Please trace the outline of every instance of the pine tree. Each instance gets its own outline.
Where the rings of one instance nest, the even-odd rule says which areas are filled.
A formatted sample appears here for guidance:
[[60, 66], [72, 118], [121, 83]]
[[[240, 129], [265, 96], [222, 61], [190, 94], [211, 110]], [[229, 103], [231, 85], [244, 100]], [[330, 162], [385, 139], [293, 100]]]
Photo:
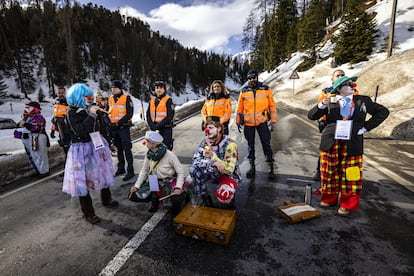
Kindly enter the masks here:
[[[287, 46], [288, 36], [290, 40], [295, 39], [288, 34], [295, 30], [296, 23], [297, 19], [296, 1], [292, 0], [280, 0], [277, 7], [276, 12], [273, 16], [269, 23], [269, 31], [266, 37], [268, 47], [266, 57], [266, 69], [270, 71], [278, 65], [285, 59], [290, 56], [290, 49], [288, 50]], [[289, 45], [290, 48], [294, 45]]]
[[368, 60], [368, 57], [372, 52], [375, 45], [375, 41], [378, 31], [376, 27], [375, 19], [370, 17], [365, 11], [362, 0], [350, 0], [343, 19], [345, 25], [338, 35], [333, 38], [333, 42], [335, 43], [334, 54], [337, 65], [349, 62], [352, 63], [356, 63]]
[[302, 20], [298, 24], [297, 40], [298, 50], [306, 50], [312, 48], [321, 41], [325, 34], [325, 26], [326, 18], [328, 15], [327, 5], [326, 5], [324, 0], [312, 0]]

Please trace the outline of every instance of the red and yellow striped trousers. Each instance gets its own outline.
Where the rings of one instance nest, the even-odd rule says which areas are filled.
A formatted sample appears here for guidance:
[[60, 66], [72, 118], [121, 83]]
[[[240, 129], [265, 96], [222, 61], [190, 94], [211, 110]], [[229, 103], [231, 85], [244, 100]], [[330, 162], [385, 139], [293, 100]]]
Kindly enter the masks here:
[[[348, 156], [347, 151], [347, 146], [346, 141], [336, 140], [333, 146], [327, 151], [320, 150], [320, 161], [321, 183], [321, 189], [322, 193], [321, 202], [327, 203], [331, 205], [336, 205], [339, 197], [339, 206], [351, 210], [355, 210], [359, 209], [360, 195], [362, 188], [362, 155]], [[347, 169], [351, 167], [355, 167], [359, 168], [359, 180], [355, 180], [355, 174], [352, 180], [348, 180], [346, 176]]]

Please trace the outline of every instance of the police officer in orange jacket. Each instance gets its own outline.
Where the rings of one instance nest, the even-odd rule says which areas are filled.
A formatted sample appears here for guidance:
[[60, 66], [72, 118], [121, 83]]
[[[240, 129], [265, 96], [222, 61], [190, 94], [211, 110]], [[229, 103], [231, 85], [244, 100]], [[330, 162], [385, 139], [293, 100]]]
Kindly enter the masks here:
[[[112, 139], [114, 144], [117, 148], [118, 166], [115, 176], [121, 175], [127, 172], [122, 181], [127, 181], [135, 176], [133, 164], [132, 145], [131, 141], [130, 128], [132, 125], [132, 119], [134, 110], [133, 103], [130, 96], [127, 94], [123, 93], [123, 87], [122, 82], [118, 80], [114, 80], [112, 83], [112, 95], [108, 98], [109, 110], [108, 112], [111, 124], [110, 126]], [[127, 162], [127, 171], [125, 171], [125, 158]]]
[[273, 156], [273, 152], [270, 144], [271, 134], [270, 132], [274, 130], [276, 121], [276, 107], [271, 89], [266, 85], [261, 82], [258, 82], [258, 75], [256, 71], [252, 70], [247, 73], [248, 85], [242, 88], [239, 97], [236, 115], [236, 123], [240, 132], [243, 125], [244, 127], [244, 135], [248, 143], [248, 157], [250, 164], [250, 168], [246, 175], [249, 179], [255, 177], [255, 132], [258, 132], [266, 160], [269, 166], [269, 179], [274, 179]]
[[52, 123], [51, 130], [50, 134], [51, 138], [55, 138], [55, 132], [58, 131], [59, 137], [58, 143], [64, 151], [65, 155], [66, 155], [70, 146], [71, 138], [69, 128], [65, 127], [65, 121], [64, 119], [69, 107], [66, 100], [66, 89], [63, 87], [58, 87], [58, 97], [55, 102], [53, 107], [54, 113], [51, 121]]
[[204, 132], [204, 126], [206, 122], [206, 118], [209, 116], [216, 116], [220, 118], [220, 122], [224, 128], [224, 134], [227, 135], [230, 133], [228, 127], [230, 118], [232, 113], [232, 109], [230, 95], [226, 88], [221, 80], [214, 80], [210, 86], [209, 93], [202, 108], [201, 113], [203, 121], [202, 128]]
[[175, 106], [173, 103], [172, 98], [166, 95], [166, 84], [162, 81], [156, 81], [154, 84], [154, 88], [156, 96], [151, 99], [147, 110], [146, 117], [149, 128], [153, 131], [158, 131], [163, 138], [163, 142], [169, 150], [173, 149], [173, 136], [172, 130], [174, 123], [173, 123], [175, 111]]

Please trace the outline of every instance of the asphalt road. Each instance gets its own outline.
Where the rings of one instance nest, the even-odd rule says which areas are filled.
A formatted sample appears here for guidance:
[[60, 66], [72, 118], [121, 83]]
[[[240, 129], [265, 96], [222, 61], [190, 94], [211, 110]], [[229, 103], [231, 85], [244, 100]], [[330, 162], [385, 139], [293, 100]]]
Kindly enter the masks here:
[[[236, 200], [237, 226], [227, 247], [178, 235], [174, 231], [172, 223], [173, 217], [166, 207], [153, 215], [147, 212], [150, 203], [135, 203], [127, 200], [128, 191], [134, 181], [124, 183], [118, 176], [116, 185], [112, 190], [113, 197], [121, 202], [119, 207], [113, 208], [103, 207], [99, 199], [99, 193], [92, 193], [95, 210], [101, 221], [98, 225], [91, 225], [82, 219], [78, 200], [60, 192], [62, 179], [58, 172], [47, 178], [30, 183], [20, 188], [0, 195], [0, 275], [223, 275], [412, 275], [414, 268], [414, 170], [412, 163], [414, 152], [413, 142], [366, 139], [366, 153], [364, 164], [364, 189], [361, 202], [361, 209], [344, 218], [336, 215], [337, 208], [321, 209], [322, 217], [297, 224], [290, 224], [279, 215], [277, 208], [288, 200], [296, 202], [303, 201], [306, 184], [311, 183], [315, 190], [319, 184], [311, 180], [316, 165], [317, 151], [320, 136], [316, 129], [316, 124], [283, 111], [279, 111], [277, 127], [272, 137], [277, 178], [268, 182], [265, 171], [267, 169], [259, 143], [256, 150], [258, 172], [254, 181], [243, 180], [238, 189]], [[174, 151], [187, 168], [190, 164], [193, 153], [202, 136], [200, 129], [199, 117], [193, 117], [174, 128], [175, 143]], [[230, 133], [239, 145], [241, 168], [244, 175], [248, 165], [246, 160], [247, 144], [232, 123]], [[136, 173], [140, 170], [146, 148], [138, 141], [133, 147]], [[319, 196], [312, 196], [312, 205], [319, 209]]]

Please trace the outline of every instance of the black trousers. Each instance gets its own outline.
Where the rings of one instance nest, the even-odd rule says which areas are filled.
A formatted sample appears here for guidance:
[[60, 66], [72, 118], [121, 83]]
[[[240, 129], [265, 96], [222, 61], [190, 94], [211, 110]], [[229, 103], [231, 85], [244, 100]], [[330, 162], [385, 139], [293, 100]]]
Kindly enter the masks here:
[[267, 124], [268, 123], [264, 123], [257, 126], [245, 126], [244, 129], [244, 135], [248, 143], [248, 159], [252, 161], [256, 160], [255, 159], [255, 134], [257, 130], [257, 134], [258, 133], [266, 160], [266, 162], [274, 162], [273, 157], [273, 152], [270, 144], [271, 136], [270, 130], [268, 129]]
[[[81, 209], [84, 215], [84, 217], [91, 217], [95, 216], [94, 207], [93, 209], [92, 199], [89, 193], [85, 196], [80, 196], [79, 198]], [[103, 188], [105, 189], [101, 189], [101, 200], [102, 204], [106, 204], [111, 202], [112, 199], [110, 189], [108, 188]]]
[[133, 160], [132, 147], [130, 131], [130, 127], [124, 126], [119, 127], [121, 128], [111, 130], [111, 136], [114, 140], [114, 144], [118, 150], [118, 169], [125, 170], [125, 158], [127, 162], [127, 172], [134, 173]]
[[[176, 195], [171, 197], [170, 200], [172, 204], [172, 211], [174, 214], [178, 214], [184, 207], [187, 202], [187, 193], [183, 191], [180, 195]], [[159, 198], [155, 192], [152, 192], [150, 196], [150, 200], [152, 204], [152, 207], [157, 208], [158, 208], [159, 200]]]
[[167, 127], [159, 130], [159, 134], [163, 137], [163, 142], [167, 147], [170, 150], [174, 149], [173, 148], [173, 132], [171, 127]]

